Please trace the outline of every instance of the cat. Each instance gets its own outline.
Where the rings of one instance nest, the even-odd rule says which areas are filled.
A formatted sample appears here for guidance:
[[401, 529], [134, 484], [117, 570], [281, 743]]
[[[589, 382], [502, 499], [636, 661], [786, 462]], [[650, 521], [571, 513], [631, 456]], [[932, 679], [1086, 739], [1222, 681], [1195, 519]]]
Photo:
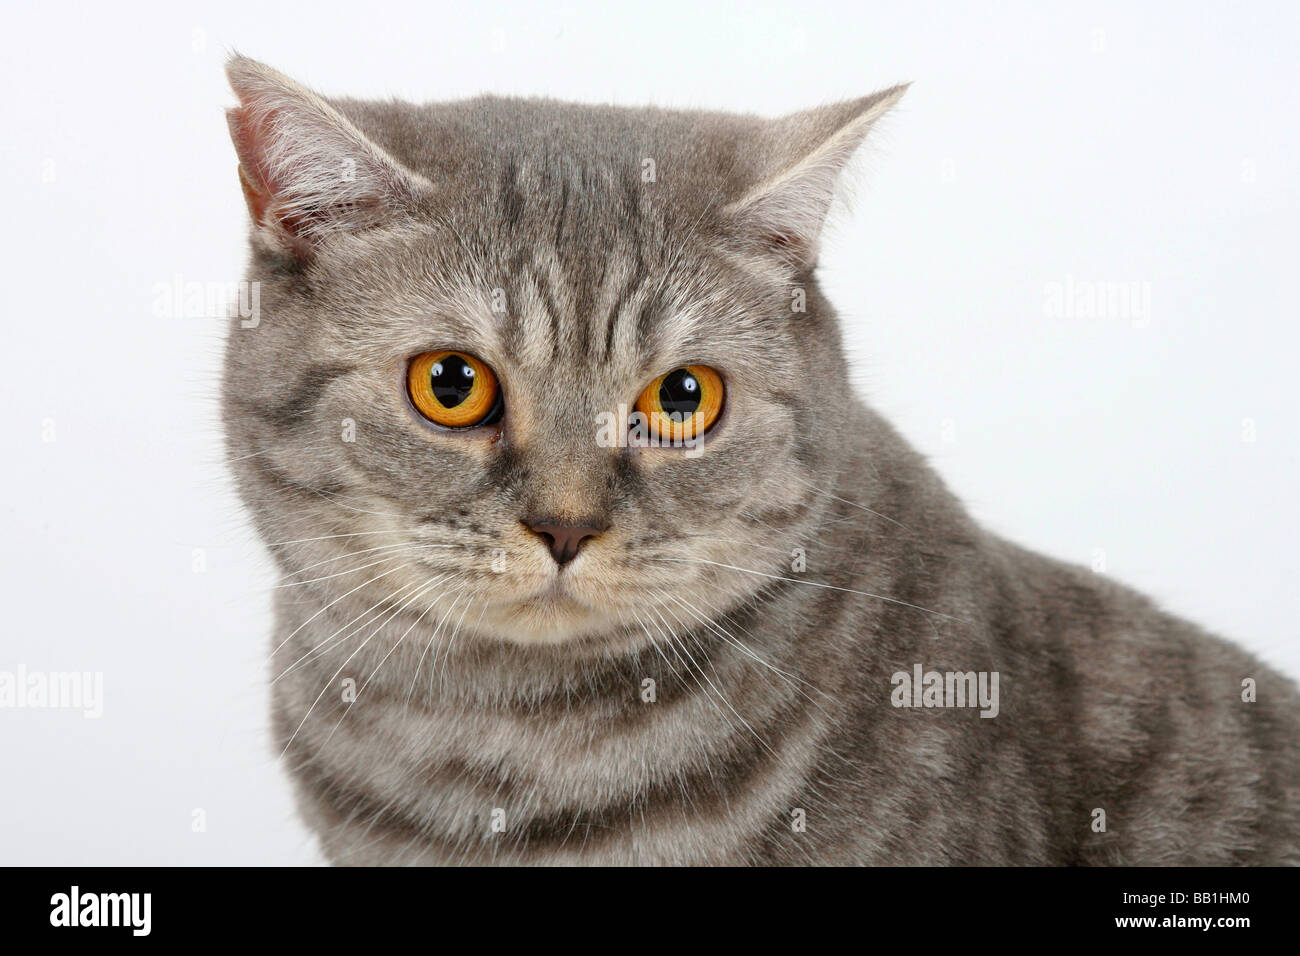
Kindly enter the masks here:
[[753, 116], [492, 97], [429, 105], [324, 98], [260, 63], [236, 55], [227, 70], [239, 103], [227, 114], [252, 231], [248, 279], [260, 289], [260, 317], [232, 319], [224, 368], [223, 419], [238, 488], [278, 568], [273, 641], [273, 729], [303, 814], [332, 864], [1295, 864], [1300, 861], [1300, 701], [1291, 681], [1106, 577], [1032, 553], [977, 527], [924, 459], [853, 393], [836, 317], [815, 278], [820, 236], [844, 166], [905, 87], [770, 120]]

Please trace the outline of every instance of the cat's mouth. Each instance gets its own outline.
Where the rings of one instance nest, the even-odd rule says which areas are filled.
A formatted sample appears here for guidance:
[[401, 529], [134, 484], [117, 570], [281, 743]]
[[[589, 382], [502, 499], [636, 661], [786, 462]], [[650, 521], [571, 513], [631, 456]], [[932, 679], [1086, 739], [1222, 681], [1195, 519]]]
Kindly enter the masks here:
[[543, 588], [519, 602], [522, 607], [550, 611], [559, 610], [588, 610], [588, 606], [575, 597], [565, 585], [563, 577], [557, 575]]

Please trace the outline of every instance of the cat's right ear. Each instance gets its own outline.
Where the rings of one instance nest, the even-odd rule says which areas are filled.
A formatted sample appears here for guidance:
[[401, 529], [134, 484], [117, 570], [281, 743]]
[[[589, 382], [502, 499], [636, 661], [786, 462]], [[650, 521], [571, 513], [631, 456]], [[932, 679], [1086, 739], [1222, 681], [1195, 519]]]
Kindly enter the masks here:
[[359, 131], [346, 117], [315, 93], [258, 61], [235, 55], [227, 64], [226, 72], [240, 105], [227, 111], [230, 132], [239, 161], [239, 178], [254, 227], [254, 239], [273, 251], [305, 261], [330, 234], [361, 231], [386, 223], [414, 208], [421, 194], [431, 189], [429, 182], [401, 165]]
[[899, 101], [908, 88], [905, 83], [859, 99], [796, 113], [768, 123], [763, 135], [751, 148], [764, 170], [758, 184], [724, 210], [731, 233], [762, 255], [800, 270], [811, 270], [816, 264], [819, 239], [842, 173], [870, 129]]

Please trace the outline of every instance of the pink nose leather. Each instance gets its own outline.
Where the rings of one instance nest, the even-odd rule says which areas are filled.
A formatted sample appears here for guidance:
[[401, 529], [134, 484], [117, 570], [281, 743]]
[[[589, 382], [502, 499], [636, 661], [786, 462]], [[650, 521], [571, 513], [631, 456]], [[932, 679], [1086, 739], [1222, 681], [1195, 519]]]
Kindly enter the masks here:
[[543, 521], [531, 522], [525, 521], [526, 526], [546, 543], [557, 563], [563, 565], [572, 560], [588, 540], [597, 536], [602, 532], [601, 528], [585, 524], [568, 524]]

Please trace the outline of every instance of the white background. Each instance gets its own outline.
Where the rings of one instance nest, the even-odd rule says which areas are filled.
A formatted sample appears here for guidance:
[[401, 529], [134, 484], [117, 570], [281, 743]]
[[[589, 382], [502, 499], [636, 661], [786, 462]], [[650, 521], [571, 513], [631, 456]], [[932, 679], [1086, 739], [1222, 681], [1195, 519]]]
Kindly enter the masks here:
[[[852, 218], [841, 216], [826, 246], [822, 281], [843, 315], [864, 394], [925, 451], [982, 522], [1035, 548], [1088, 565], [1104, 550], [1106, 570], [1297, 675], [1297, 349], [1297, 17], [1295, 4], [935, 4], [715, 7], [701, 3], [557, 4], [534, 10], [488, 3], [221, 3], [196, 5], [33, 4], [7, 9], [3, 65], [4, 333], [0, 669], [103, 671], [105, 715], [0, 710], [0, 863], [291, 863], [317, 860], [266, 741], [269, 564], [247, 527], [225, 477], [216, 411], [222, 321], [154, 313], [159, 284], [238, 279], [245, 252], [245, 215], [221, 109], [231, 103], [220, 68], [229, 48], [257, 57], [326, 93], [442, 100], [490, 90], [622, 103], [729, 108], [773, 115], [913, 79], [916, 84], [868, 149]], [[1049, 290], [1067, 281], [1147, 283], [1150, 317], [1050, 315]], [[206, 811], [207, 832], [191, 831], [194, 809]]]

